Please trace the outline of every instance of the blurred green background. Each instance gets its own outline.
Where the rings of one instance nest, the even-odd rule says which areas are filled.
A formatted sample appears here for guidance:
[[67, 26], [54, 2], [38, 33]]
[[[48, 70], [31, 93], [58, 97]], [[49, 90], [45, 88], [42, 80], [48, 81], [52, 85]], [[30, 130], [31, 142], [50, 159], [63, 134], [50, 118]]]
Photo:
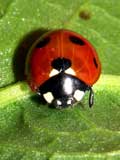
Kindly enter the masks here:
[[[120, 58], [119, 54], [120, 50], [120, 1], [114, 0], [73, 0], [30, 0], [0, 0], [0, 89], [0, 159], [4, 160], [8, 159], [15, 160], [19, 159], [26, 160], [36, 160], [40, 159], [49, 160], [77, 160], [81, 159], [90, 160], [120, 159]], [[102, 66], [102, 77], [94, 87], [95, 93], [95, 106], [91, 109], [88, 108], [88, 94], [81, 103], [74, 108], [70, 108], [63, 110], [50, 109], [47, 105], [41, 105], [39, 102], [39, 98], [32, 93], [24, 81], [24, 71], [26, 54], [34, 41], [44, 33], [52, 29], [58, 29], [61, 28], [69, 29], [81, 34], [89, 40], [95, 47], [101, 60]]]

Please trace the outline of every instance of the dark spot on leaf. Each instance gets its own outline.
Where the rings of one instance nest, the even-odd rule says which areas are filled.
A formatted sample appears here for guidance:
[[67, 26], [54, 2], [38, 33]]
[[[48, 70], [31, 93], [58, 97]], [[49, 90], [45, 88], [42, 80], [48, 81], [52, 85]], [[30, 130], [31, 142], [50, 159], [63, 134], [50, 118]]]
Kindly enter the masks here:
[[98, 65], [96, 60], [94, 56], [93, 60], [95, 67], [98, 68]]
[[81, 11], [79, 15], [80, 17], [81, 18], [85, 20], [87, 20], [91, 18], [91, 13], [89, 11], [85, 10], [84, 10], [82, 11]]
[[85, 42], [81, 39], [75, 36], [70, 36], [69, 38], [71, 42], [79, 45], [85, 45]]
[[36, 48], [41, 48], [46, 46], [50, 41], [50, 37], [46, 37], [42, 39], [37, 43]]

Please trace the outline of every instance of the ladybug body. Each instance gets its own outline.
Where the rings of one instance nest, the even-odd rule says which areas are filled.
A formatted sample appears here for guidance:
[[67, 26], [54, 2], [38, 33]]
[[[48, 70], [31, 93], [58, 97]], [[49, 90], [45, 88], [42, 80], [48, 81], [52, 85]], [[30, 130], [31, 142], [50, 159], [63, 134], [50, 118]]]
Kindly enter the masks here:
[[62, 108], [73, 105], [75, 103], [81, 100], [84, 95], [85, 91], [90, 90], [89, 106], [91, 107], [93, 104], [93, 95], [92, 86], [98, 79], [100, 75], [101, 69], [100, 61], [96, 52], [92, 45], [84, 38], [80, 35], [72, 31], [66, 30], [60, 29], [62, 30], [57, 30], [49, 32], [38, 39], [33, 45], [29, 53], [27, 58], [26, 69], [27, 80], [32, 90], [37, 92], [41, 96], [49, 103], [54, 105], [59, 108]]

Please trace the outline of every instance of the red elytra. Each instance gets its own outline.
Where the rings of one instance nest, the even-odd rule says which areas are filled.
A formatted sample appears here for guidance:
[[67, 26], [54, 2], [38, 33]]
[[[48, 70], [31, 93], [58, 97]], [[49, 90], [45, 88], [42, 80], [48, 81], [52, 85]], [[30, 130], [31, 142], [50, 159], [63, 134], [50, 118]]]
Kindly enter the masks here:
[[88, 85], [91, 86], [97, 81], [100, 75], [101, 71], [101, 65], [97, 54], [96, 51], [89, 41], [87, 40], [82, 36], [72, 31], [61, 29], [62, 30], [57, 30], [49, 32], [38, 39], [33, 45], [27, 57], [26, 70], [27, 79], [30, 86], [33, 91], [35, 90], [47, 80], [49, 79], [49, 76], [52, 69], [52, 65], [51, 64], [54, 59], [61, 58], [65, 58], [71, 60], [72, 65], [71, 68], [75, 71], [76, 75], [75, 76]]

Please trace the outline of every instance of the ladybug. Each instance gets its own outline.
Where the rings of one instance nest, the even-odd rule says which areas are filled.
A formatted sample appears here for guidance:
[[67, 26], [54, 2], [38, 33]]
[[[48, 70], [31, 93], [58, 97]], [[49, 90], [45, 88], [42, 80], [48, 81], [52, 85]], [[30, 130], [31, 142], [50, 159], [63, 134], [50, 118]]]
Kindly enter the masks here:
[[100, 75], [101, 71], [101, 64], [97, 54], [95, 50], [88, 40], [87, 40], [82, 36], [72, 31], [62, 29], [58, 30], [50, 31], [42, 36], [34, 43], [29, 52], [27, 57], [26, 64], [26, 68], [25, 73], [27, 77], [27, 81], [31, 87], [32, 91], [34, 91], [43, 98], [49, 104], [51, 104], [57, 108], [63, 108], [71, 106], [77, 102], [81, 101], [86, 91], [89, 91], [89, 107], [92, 107], [94, 100], [94, 94], [92, 89], [92, 85], [97, 81]]

